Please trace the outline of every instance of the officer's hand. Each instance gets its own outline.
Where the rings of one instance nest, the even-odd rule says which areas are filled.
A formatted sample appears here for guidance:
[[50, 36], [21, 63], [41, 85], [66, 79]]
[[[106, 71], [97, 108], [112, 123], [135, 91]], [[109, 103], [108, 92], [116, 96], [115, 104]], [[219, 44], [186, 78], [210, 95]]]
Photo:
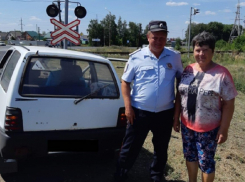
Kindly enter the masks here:
[[125, 109], [125, 114], [129, 123], [132, 125], [133, 125], [133, 122], [135, 118], [135, 114], [133, 109], [131, 106], [130, 108], [126, 109], [128, 108]]

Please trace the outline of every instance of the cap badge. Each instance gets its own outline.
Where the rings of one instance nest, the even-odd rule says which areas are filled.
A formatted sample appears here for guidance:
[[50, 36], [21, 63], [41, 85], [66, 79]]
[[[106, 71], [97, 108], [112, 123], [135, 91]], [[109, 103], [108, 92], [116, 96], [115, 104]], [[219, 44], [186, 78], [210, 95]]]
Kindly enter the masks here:
[[160, 22], [159, 27], [163, 28], [163, 23], [161, 23]]

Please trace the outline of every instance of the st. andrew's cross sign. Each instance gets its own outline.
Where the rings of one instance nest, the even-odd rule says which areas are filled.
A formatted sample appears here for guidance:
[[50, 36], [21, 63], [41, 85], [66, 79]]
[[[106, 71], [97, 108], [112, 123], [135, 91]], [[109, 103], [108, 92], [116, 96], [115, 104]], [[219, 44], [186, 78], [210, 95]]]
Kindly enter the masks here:
[[80, 24], [80, 20], [77, 19], [73, 21], [66, 25], [65, 25], [53, 18], [54, 19], [50, 19], [51, 23], [58, 27], [55, 31], [51, 33], [51, 37], [54, 39], [51, 42], [52, 45], [56, 45], [56, 44], [64, 39], [66, 39], [73, 43], [73, 44], [78, 45], [80, 44], [80, 35], [72, 29], [74, 27]]

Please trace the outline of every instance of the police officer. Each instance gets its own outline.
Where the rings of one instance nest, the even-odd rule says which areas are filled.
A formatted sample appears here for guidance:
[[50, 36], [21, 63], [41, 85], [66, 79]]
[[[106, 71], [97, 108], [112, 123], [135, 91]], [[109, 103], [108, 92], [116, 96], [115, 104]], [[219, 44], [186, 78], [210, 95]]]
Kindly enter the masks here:
[[[180, 53], [165, 47], [167, 39], [167, 25], [165, 21], [151, 21], [148, 26], [149, 30], [147, 34], [149, 45], [132, 53], [125, 67], [121, 85], [125, 108], [125, 112], [128, 122], [127, 128], [122, 147], [119, 156], [117, 166], [117, 170], [115, 174], [115, 181], [118, 182], [125, 181], [128, 172], [133, 165], [141, 149], [145, 139], [150, 130], [153, 134], [152, 142], [154, 146], [153, 162], [150, 167], [150, 175], [153, 182], [160, 182], [163, 176], [163, 172], [167, 161], [167, 151], [172, 129], [174, 112], [174, 103], [175, 97], [174, 86], [175, 78], [179, 79], [183, 70]], [[133, 83], [131, 89], [131, 81]]]

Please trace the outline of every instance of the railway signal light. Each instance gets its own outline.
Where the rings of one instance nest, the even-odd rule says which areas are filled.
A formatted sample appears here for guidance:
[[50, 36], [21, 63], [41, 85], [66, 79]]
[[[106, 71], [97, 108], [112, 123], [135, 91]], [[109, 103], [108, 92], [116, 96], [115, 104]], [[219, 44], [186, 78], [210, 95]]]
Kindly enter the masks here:
[[55, 4], [53, 4], [49, 5], [46, 9], [46, 13], [48, 14], [48, 16], [52, 17], [56, 17], [58, 14], [60, 10], [59, 9]]
[[86, 16], [86, 12], [87, 13], [85, 8], [81, 6], [77, 6], [74, 11], [75, 15], [79, 18], [83, 18]]
[[194, 14], [195, 16], [198, 12], [199, 14], [200, 9], [194, 9]]

